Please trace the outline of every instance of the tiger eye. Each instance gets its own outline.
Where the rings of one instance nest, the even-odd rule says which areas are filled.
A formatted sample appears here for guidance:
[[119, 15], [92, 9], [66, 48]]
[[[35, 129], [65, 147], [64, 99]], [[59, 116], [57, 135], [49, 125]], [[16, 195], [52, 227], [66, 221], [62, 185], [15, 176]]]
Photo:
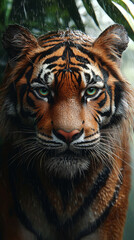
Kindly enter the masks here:
[[39, 87], [38, 92], [40, 95], [45, 97], [48, 96], [49, 92], [48, 89], [44, 88], [40, 88]]
[[97, 88], [93, 87], [89, 88], [86, 90], [86, 93], [87, 95], [92, 97], [93, 96], [97, 93]]

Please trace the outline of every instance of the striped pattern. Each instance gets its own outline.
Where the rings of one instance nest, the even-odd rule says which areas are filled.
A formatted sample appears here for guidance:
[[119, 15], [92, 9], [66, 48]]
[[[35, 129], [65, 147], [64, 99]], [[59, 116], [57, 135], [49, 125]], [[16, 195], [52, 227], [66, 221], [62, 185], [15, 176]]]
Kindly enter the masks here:
[[[123, 51], [127, 46], [128, 40], [126, 30], [121, 26], [116, 24], [105, 30], [95, 41], [80, 31], [67, 30], [50, 33], [37, 39], [26, 29], [17, 25], [9, 27], [3, 37], [3, 44], [9, 55], [10, 59], [1, 91], [2, 100], [0, 117], [1, 127], [4, 131], [3, 136], [12, 143], [7, 159], [7, 169], [3, 171], [9, 173], [10, 190], [12, 195], [11, 206], [13, 201], [15, 216], [23, 227], [25, 240], [29, 239], [27, 231], [37, 240], [80, 240], [87, 236], [89, 240], [105, 240], [121, 240], [124, 226], [130, 182], [130, 171], [128, 167], [130, 159], [127, 153], [129, 149], [128, 140], [128, 120], [130, 112], [131, 93], [127, 83], [120, 74], [119, 63]], [[8, 233], [2, 232], [3, 240], [5, 239]], [[11, 219], [7, 212], [8, 226]], [[121, 227], [115, 220], [120, 219]], [[0, 193], [4, 191], [0, 185]], [[119, 211], [124, 207], [124, 213]], [[118, 217], [113, 220], [113, 214]], [[0, 215], [0, 223], [3, 221]], [[3, 215], [4, 210], [0, 208]]]

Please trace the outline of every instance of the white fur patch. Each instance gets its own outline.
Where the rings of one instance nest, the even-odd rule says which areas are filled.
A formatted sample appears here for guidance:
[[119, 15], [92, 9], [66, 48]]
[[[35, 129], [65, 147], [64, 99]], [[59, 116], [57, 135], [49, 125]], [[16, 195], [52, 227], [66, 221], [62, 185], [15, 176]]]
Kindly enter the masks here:
[[44, 79], [45, 75], [48, 74], [47, 81], [47, 85], [51, 85], [53, 83], [54, 79], [54, 75], [50, 69], [49, 68], [49, 64], [43, 64], [41, 69], [42, 71], [41, 76], [40, 74], [41, 79], [45, 80]]

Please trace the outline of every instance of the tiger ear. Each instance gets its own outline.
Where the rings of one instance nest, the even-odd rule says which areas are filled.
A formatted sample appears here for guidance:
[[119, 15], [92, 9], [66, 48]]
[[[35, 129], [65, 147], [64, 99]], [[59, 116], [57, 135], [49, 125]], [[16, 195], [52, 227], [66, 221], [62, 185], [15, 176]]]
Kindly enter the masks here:
[[125, 29], [122, 25], [116, 24], [114, 24], [101, 33], [99, 37], [97, 38], [93, 44], [93, 49], [94, 47], [101, 56], [105, 55], [113, 61], [120, 65], [120, 59], [123, 52], [127, 47], [128, 45], [129, 40], [128, 35]]
[[29, 30], [19, 25], [15, 24], [16, 25], [9, 25], [7, 29], [3, 35], [3, 37], [2, 42], [4, 47], [7, 52], [10, 59], [14, 61], [19, 58], [18, 57], [22, 55], [22, 51], [27, 51], [28, 48], [33, 49], [31, 48], [36, 48], [38, 43], [36, 38], [31, 34]]

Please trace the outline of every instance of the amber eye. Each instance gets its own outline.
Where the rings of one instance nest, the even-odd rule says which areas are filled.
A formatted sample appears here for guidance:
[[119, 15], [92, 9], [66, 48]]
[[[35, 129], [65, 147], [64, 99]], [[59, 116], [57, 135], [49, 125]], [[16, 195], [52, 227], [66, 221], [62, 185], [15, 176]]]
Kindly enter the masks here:
[[49, 94], [49, 90], [45, 88], [41, 87], [43, 88], [39, 88], [38, 90], [38, 94], [43, 97], [47, 97]]
[[91, 87], [87, 89], [86, 92], [87, 96], [91, 97], [95, 95], [97, 93], [98, 89], [95, 87]]

